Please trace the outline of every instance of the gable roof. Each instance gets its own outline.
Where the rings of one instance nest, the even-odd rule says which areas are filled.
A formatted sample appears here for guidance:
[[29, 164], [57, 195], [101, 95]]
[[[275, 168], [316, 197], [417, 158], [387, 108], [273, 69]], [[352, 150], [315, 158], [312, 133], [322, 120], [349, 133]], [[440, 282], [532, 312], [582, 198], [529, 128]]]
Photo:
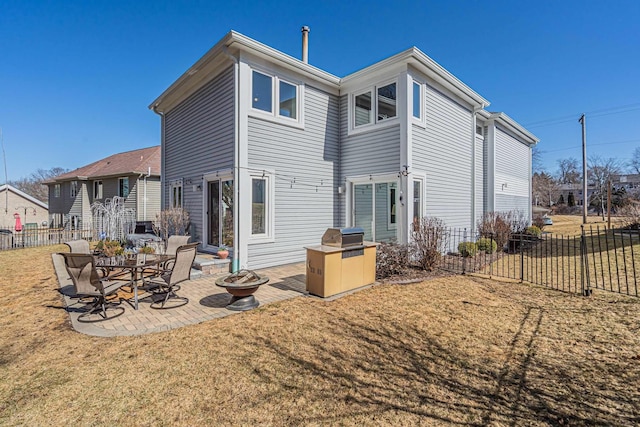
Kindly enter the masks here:
[[232, 54], [241, 51], [249, 52], [254, 56], [273, 61], [283, 68], [295, 71], [319, 83], [327, 90], [337, 95], [341, 95], [361, 83], [395, 67], [408, 66], [413, 67], [467, 103], [486, 120], [496, 120], [512, 131], [527, 144], [534, 145], [539, 142], [538, 138], [504, 113], [494, 113], [484, 110], [490, 105], [489, 101], [480, 95], [419, 49], [413, 47], [361, 69], [342, 78], [336, 76], [232, 30], [219, 41], [157, 98], [149, 105], [149, 109], [160, 114], [170, 110], [207, 83], [213, 75], [239, 60]]
[[168, 88], [150, 104], [149, 108], [157, 112], [166, 112], [203, 86], [216, 70], [226, 67], [232, 63], [231, 53], [241, 49], [259, 57], [269, 59], [285, 69], [294, 70], [310, 79], [320, 83], [327, 89], [333, 91], [337, 96], [341, 92], [344, 86], [380, 71], [401, 64], [409, 64], [417, 68], [454, 93], [474, 106], [487, 107], [490, 103], [417, 48], [413, 47], [362, 69], [342, 78], [336, 76], [232, 30], [228, 33], [185, 72]]
[[71, 180], [83, 180], [110, 177], [112, 176], [136, 174], [147, 174], [151, 169], [151, 176], [160, 176], [161, 170], [161, 149], [159, 145], [154, 147], [144, 148], [116, 154], [110, 156], [74, 170], [70, 172], [59, 175], [46, 183], [52, 183]]
[[28, 194], [8, 184], [3, 184], [5, 185], [0, 185], [0, 194], [6, 190], [10, 191], [31, 202], [38, 205], [44, 209], [48, 209], [48, 204], [43, 202]]
[[250, 52], [256, 56], [274, 61], [279, 65], [286, 69], [294, 70], [310, 79], [320, 83], [329, 90], [338, 94], [340, 78], [309, 64], [232, 30], [229, 32], [208, 51], [195, 63], [190, 67], [156, 99], [148, 107], [155, 112], [165, 112], [196, 91], [206, 83], [222, 67], [226, 67], [236, 61], [235, 57], [232, 58], [232, 52], [243, 51]]

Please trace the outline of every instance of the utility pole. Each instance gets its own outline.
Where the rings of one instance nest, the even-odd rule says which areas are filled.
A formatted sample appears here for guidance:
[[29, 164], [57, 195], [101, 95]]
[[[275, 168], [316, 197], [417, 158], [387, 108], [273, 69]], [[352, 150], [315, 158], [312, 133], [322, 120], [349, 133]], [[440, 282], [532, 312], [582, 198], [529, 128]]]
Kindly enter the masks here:
[[579, 120], [582, 126], [582, 143], [583, 165], [583, 215], [583, 224], [587, 224], [587, 211], [588, 207], [587, 186], [587, 165], [586, 142], [586, 118], [584, 112]]

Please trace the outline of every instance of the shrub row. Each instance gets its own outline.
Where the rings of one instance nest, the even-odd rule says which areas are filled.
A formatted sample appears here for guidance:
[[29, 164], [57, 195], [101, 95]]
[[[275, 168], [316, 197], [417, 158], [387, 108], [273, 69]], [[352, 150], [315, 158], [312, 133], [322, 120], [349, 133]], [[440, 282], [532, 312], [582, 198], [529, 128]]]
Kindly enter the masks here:
[[487, 238], [480, 238], [476, 243], [468, 241], [459, 243], [458, 248], [458, 252], [461, 256], [466, 257], [471, 257], [475, 256], [477, 252], [481, 251], [490, 254], [496, 252], [497, 248], [497, 244], [495, 240]]

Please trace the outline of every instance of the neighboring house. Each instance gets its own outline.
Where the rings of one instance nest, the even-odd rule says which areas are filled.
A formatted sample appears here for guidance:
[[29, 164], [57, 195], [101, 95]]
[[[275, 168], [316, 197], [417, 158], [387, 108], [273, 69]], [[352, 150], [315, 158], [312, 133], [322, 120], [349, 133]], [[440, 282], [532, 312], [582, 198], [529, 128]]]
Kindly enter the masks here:
[[10, 185], [7, 184], [0, 186], [0, 229], [13, 229], [16, 223], [15, 213], [20, 216], [21, 225], [32, 224], [40, 227], [48, 225], [49, 213], [47, 204], [33, 197]]
[[[611, 180], [612, 190], [616, 190], [623, 189], [628, 195], [635, 196], [640, 193], [640, 174], [621, 174], [617, 175], [612, 175]], [[560, 184], [559, 189], [564, 203], [568, 203], [570, 197], [572, 197], [576, 206], [583, 206], [582, 187], [582, 183], [575, 183], [573, 184]], [[587, 196], [590, 204], [595, 193], [596, 198], [600, 192], [598, 186], [592, 182], [588, 182], [587, 189]], [[606, 185], [603, 191], [606, 192]]]
[[318, 244], [327, 227], [362, 226], [367, 240], [408, 242], [413, 220], [428, 215], [442, 218], [450, 226], [473, 230], [484, 212], [519, 209], [531, 217], [531, 148], [539, 140], [503, 113], [486, 112], [488, 102], [415, 47], [344, 77], [340, 78], [233, 31], [214, 46], [149, 106], [162, 117], [163, 205], [182, 205], [190, 212], [192, 236], [208, 251], [222, 245], [233, 246], [234, 268], [258, 268], [305, 260], [304, 246]]
[[67, 227], [88, 229], [92, 227], [91, 205], [95, 202], [103, 202], [116, 196], [125, 197], [125, 207], [135, 210], [137, 221], [153, 220], [160, 211], [160, 180], [161, 150], [160, 145], [113, 155], [88, 165], [58, 176], [47, 182], [49, 190], [50, 223], [52, 227]]
[[[559, 195], [558, 200], [554, 201], [554, 204], [560, 200], [564, 200], [564, 204], [569, 204], [569, 201], [572, 197], [574, 206], [583, 206], [583, 188], [582, 183], [570, 183], [568, 184], [559, 184]], [[587, 194], [588, 200], [592, 200], [591, 199], [596, 191], [596, 187], [592, 184], [588, 184], [587, 189]]]
[[621, 174], [619, 175], [614, 175], [612, 181], [612, 186], [619, 188], [624, 188], [626, 192], [630, 194], [637, 193], [640, 188], [640, 174]]

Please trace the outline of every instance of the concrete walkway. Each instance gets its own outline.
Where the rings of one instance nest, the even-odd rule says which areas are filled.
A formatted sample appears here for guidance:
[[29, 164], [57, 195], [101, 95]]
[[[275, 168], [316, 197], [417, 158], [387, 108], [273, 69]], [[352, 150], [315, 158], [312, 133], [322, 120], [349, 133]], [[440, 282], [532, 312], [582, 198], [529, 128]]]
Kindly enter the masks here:
[[[64, 266], [64, 260], [60, 255], [54, 254], [53, 259], [61, 290], [73, 328], [83, 334], [106, 337], [139, 335], [169, 330], [238, 313], [225, 308], [231, 297], [226, 290], [215, 285], [215, 280], [221, 275], [202, 275], [193, 280], [181, 284], [178, 295], [189, 298], [189, 303], [181, 307], [163, 310], [151, 309], [151, 295], [141, 293], [137, 312], [128, 302], [121, 302], [126, 312], [116, 318], [94, 323], [81, 323], [76, 319], [84, 311], [85, 305], [69, 295], [73, 295], [73, 286]], [[305, 282], [305, 263], [298, 263], [256, 271], [262, 275], [266, 275], [270, 279], [268, 283], [260, 287], [254, 295], [262, 305], [284, 300], [307, 294]]]

